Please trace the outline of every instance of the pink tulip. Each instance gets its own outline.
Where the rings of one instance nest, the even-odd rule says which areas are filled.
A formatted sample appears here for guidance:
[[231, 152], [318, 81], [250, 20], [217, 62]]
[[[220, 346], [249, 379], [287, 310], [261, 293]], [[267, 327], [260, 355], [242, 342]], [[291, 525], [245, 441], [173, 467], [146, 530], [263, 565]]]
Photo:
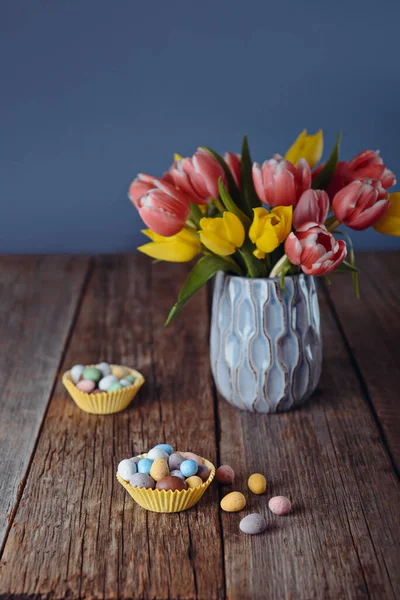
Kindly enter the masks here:
[[128, 196], [132, 203], [138, 208], [138, 202], [143, 195], [151, 189], [155, 187], [154, 183], [155, 179], [154, 177], [146, 174], [141, 173], [131, 182], [128, 192]]
[[299, 265], [306, 274], [319, 276], [329, 273], [342, 263], [347, 254], [346, 244], [343, 240], [337, 241], [324, 225], [311, 222], [302, 225], [295, 233], [291, 232], [287, 238], [285, 244], [285, 252], [292, 264]]
[[259, 198], [264, 204], [271, 206], [286, 206], [295, 205], [304, 191], [310, 188], [311, 184], [311, 174], [309, 165], [305, 159], [299, 159], [297, 168], [287, 160], [280, 158], [274, 158], [265, 161], [261, 167], [258, 163], [253, 163], [253, 179], [256, 191]]
[[309, 222], [315, 222], [319, 224], [324, 224], [324, 223], [329, 211], [330, 202], [328, 194], [322, 190], [315, 190], [309, 189], [304, 192], [300, 198], [294, 210], [292, 223], [294, 228], [297, 229], [303, 224]]
[[219, 197], [218, 184], [220, 176], [226, 185], [226, 179], [223, 169], [216, 159], [204, 149], [199, 148], [192, 158], [187, 158], [177, 161], [176, 165], [171, 167], [170, 173], [176, 186], [189, 197], [191, 201], [197, 204], [207, 204], [211, 199]]
[[241, 178], [241, 155], [228, 152], [224, 154], [224, 159], [228, 166], [230, 170], [236, 184], [240, 190]]
[[165, 237], [169, 237], [176, 234], [182, 230], [189, 215], [190, 206], [188, 197], [181, 190], [177, 190], [174, 186], [164, 181], [155, 179], [153, 189], [151, 189], [138, 200], [138, 205], [139, 213], [146, 225], [156, 233]]
[[364, 179], [363, 181], [354, 181], [346, 186], [336, 193], [332, 203], [332, 208], [337, 219], [349, 227], [356, 230], [362, 230], [367, 228], [374, 224], [385, 212], [388, 208], [390, 204], [386, 191], [382, 186], [379, 180]]

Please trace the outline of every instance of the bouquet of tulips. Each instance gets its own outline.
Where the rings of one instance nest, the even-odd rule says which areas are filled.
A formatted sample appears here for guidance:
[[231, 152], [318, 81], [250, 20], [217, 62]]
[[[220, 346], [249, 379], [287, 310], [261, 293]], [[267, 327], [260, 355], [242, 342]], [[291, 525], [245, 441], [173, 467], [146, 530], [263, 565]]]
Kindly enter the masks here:
[[170, 169], [160, 178], [140, 173], [130, 185], [129, 196], [148, 228], [142, 231], [151, 241], [139, 247], [140, 251], [157, 260], [183, 262], [199, 258], [189, 274], [167, 319], [167, 324], [199, 289], [219, 270], [247, 277], [279, 277], [284, 290], [284, 276], [303, 272], [310, 275], [325, 276], [334, 270], [351, 272], [358, 297], [358, 275], [351, 238], [339, 228], [342, 223], [354, 230], [364, 230], [371, 226], [381, 233], [400, 236], [400, 192], [388, 193], [388, 189], [395, 184], [395, 175], [387, 168], [378, 152], [366, 149], [349, 161], [339, 161], [340, 133], [328, 160], [320, 164], [323, 151], [323, 134], [321, 130], [310, 136], [304, 129], [284, 156], [277, 154], [260, 165], [251, 159], [247, 138], [243, 141], [242, 154], [226, 153], [224, 157], [207, 147], [202, 147], [189, 159], [177, 155]]

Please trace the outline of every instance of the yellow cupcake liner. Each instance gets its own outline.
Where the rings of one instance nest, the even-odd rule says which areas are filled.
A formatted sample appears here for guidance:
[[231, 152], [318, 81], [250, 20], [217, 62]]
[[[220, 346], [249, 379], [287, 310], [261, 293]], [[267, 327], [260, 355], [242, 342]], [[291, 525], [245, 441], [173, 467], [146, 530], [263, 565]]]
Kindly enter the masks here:
[[[210, 462], [203, 458], [203, 462], [210, 470], [210, 474], [206, 482], [196, 488], [190, 488], [186, 490], [177, 491], [140, 488], [132, 486], [117, 473], [117, 478], [119, 482], [131, 496], [137, 504], [149, 511], [161, 513], [174, 513], [186, 510], [197, 504], [215, 477], [215, 466]], [[140, 458], [144, 458], [148, 454], [142, 454]]]
[[[64, 385], [72, 398], [80, 409], [88, 413], [101, 415], [117, 413], [127, 408], [143, 384], [145, 380], [142, 374], [135, 370], [128, 367], [122, 367], [128, 370], [131, 375], [135, 377], [135, 383], [122, 389], [109, 392], [104, 392], [93, 394], [89, 394], [81, 391], [77, 388], [72, 379], [69, 371], [64, 373], [62, 379]], [[112, 369], [120, 365], [110, 365]]]

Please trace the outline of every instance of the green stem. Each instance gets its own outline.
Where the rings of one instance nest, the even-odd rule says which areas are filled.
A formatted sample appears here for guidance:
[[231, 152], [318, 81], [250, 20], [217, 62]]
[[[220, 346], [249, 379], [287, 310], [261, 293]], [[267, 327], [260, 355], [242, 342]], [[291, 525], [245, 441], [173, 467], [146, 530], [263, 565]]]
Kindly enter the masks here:
[[327, 229], [331, 232], [333, 231], [341, 224], [339, 220], [335, 219], [335, 221], [331, 224], [329, 225]]
[[226, 210], [219, 198], [214, 198], [212, 201], [214, 205], [220, 213], [222, 213]]
[[190, 205], [190, 209], [189, 218], [191, 222], [193, 222], [197, 230], [199, 228], [199, 224], [200, 220], [203, 216], [199, 208], [196, 204], [192, 203]]
[[275, 265], [271, 271], [269, 277], [270, 278], [278, 277], [283, 270], [288, 268], [289, 266], [290, 268], [290, 262], [285, 253], [281, 258]]

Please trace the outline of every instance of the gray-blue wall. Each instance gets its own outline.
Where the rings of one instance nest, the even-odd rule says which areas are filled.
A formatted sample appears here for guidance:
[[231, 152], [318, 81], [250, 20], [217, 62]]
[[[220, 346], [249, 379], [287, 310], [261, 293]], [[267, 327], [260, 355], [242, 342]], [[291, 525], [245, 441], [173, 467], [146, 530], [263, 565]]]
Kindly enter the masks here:
[[[0, 166], [0, 252], [109, 252], [134, 249], [140, 238], [141, 221], [125, 195], [132, 176], [141, 171], [159, 174], [169, 166], [174, 151], [187, 155], [204, 143], [222, 152], [227, 148], [238, 152], [243, 134], [248, 133], [254, 158], [261, 161], [276, 151], [283, 152], [302, 128], [324, 128], [328, 152], [339, 129], [343, 129], [343, 156], [349, 158], [364, 147], [379, 148], [388, 165], [400, 176], [400, 118], [399, 39], [400, 5], [399, 1], [347, 0], [278, 0], [149, 1], [141, 0], [2, 0], [0, 7]], [[400, 240], [369, 231], [354, 235], [358, 248], [400, 247]]]

